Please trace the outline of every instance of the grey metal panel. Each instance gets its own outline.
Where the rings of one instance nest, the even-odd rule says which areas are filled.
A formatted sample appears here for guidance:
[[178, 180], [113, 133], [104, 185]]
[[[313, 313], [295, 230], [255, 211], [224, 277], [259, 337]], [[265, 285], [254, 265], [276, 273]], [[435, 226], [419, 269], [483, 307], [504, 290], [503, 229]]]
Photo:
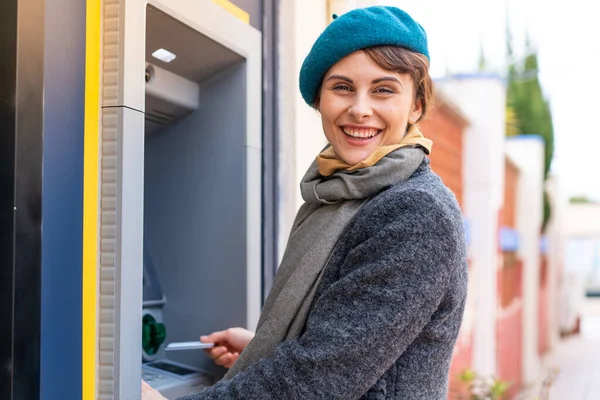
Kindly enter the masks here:
[[[142, 268], [127, 268], [131, 265], [142, 265], [142, 246], [141, 242], [143, 219], [143, 179], [144, 117], [141, 112], [123, 107], [108, 107], [102, 109], [100, 192], [99, 302], [98, 345], [98, 399], [130, 399], [132, 393], [138, 393], [141, 374], [139, 367], [141, 358], [141, 346], [130, 346], [131, 342], [139, 342], [141, 334], [142, 312], [140, 305], [142, 300]], [[121, 193], [125, 190], [131, 193], [124, 200]], [[121, 223], [126, 218], [128, 224]]]
[[[100, 204], [100, 234], [98, 286], [99, 290], [98, 313], [98, 352], [97, 365], [98, 375], [97, 396], [99, 400], [106, 400], [115, 398], [114, 382], [117, 374], [115, 370], [116, 351], [115, 347], [116, 327], [116, 309], [119, 305], [116, 299], [116, 276], [117, 211], [117, 183], [116, 179], [118, 152], [117, 140], [122, 118], [122, 108], [102, 108], [100, 171], [100, 188], [99, 192]], [[105, 78], [107, 73], [106, 68], [104, 72]]]
[[[139, 379], [132, 377], [140, 372], [141, 360], [142, 270], [142, 235], [144, 203], [143, 199], [144, 157], [144, 146], [143, 115], [140, 125], [127, 122], [120, 116], [144, 109], [144, 85], [145, 19], [146, 5], [153, 6], [172, 16], [199, 33], [220, 43], [225, 48], [235, 52], [246, 60], [240, 61], [238, 87], [230, 86], [237, 97], [226, 104], [209, 104], [206, 114], [220, 114], [226, 118], [220, 126], [211, 126], [212, 134], [230, 135], [241, 140], [234, 142], [243, 148], [241, 155], [236, 150], [225, 158], [226, 165], [236, 171], [243, 186], [233, 188], [234, 199], [240, 193], [246, 197], [244, 201], [232, 202], [242, 207], [232, 211], [226, 198], [227, 218], [231, 213], [239, 221], [239, 237], [234, 234], [220, 241], [241, 249], [239, 273], [229, 274], [235, 282], [232, 286], [242, 301], [230, 301], [236, 325], [255, 327], [260, 309], [260, 229], [261, 173], [260, 160], [261, 138], [261, 72], [260, 33], [212, 2], [191, 2], [187, 0], [103, 0], [104, 31], [103, 56], [103, 88], [102, 92], [103, 116], [103, 160], [101, 175], [103, 180], [102, 208], [101, 277], [100, 286], [104, 294], [100, 301], [100, 347], [99, 364], [105, 363], [106, 369], [98, 368], [98, 383], [102, 398], [127, 399], [139, 398]], [[216, 301], [213, 295], [208, 308], [219, 302], [226, 305], [227, 297], [221, 294]], [[243, 115], [229, 120], [233, 106]], [[166, 297], [170, 300], [168, 287], [163, 286]], [[220, 128], [224, 125], [230, 128], [230, 132], [225, 132]], [[152, 253], [156, 265], [160, 263]], [[196, 292], [201, 290], [201, 286], [195, 286]], [[196, 332], [194, 338], [203, 332]]]
[[[122, 130], [118, 136], [117, 179], [117, 223], [120, 229], [116, 236], [116, 298], [119, 306], [115, 308], [115, 318], [119, 334], [115, 341], [118, 358], [116, 359], [117, 387], [116, 399], [136, 399], [140, 389], [141, 371], [139, 367], [142, 354], [141, 346], [133, 346], [132, 343], [141, 343], [142, 321], [142, 311], [140, 305], [142, 300], [143, 258], [143, 214], [144, 126], [144, 116], [141, 112], [122, 107], [122, 118], [119, 125]], [[122, 196], [125, 191], [129, 192], [129, 196]], [[133, 269], [129, 266], [141, 266]]]
[[118, 186], [118, 178], [120, 160], [118, 143], [123, 131], [122, 107], [118, 107], [122, 100], [123, 93], [119, 89], [123, 75], [122, 56], [123, 46], [123, 14], [118, 0], [103, 0], [102, 71], [101, 109], [100, 146], [100, 163], [99, 194], [100, 208], [99, 235], [100, 245], [98, 249], [99, 256], [98, 275], [98, 327], [97, 386], [96, 390], [98, 400], [118, 399], [119, 391], [118, 386], [119, 370], [118, 327], [117, 318], [120, 305], [116, 288], [120, 266], [117, 261], [117, 248], [121, 233], [118, 227], [118, 209], [120, 201]]
[[[214, 40], [201, 34], [164, 12], [154, 7], [148, 6], [146, 13], [146, 42], [145, 51], [146, 61], [187, 79], [200, 83], [212, 77], [229, 66], [242, 61], [243, 57]], [[152, 57], [152, 53], [160, 48], [164, 48], [176, 54], [176, 59], [169, 64]]]
[[[246, 219], [246, 95], [246, 64], [240, 63], [201, 87], [200, 107], [195, 113], [176, 123], [146, 137], [144, 226], [145, 244], [153, 260], [167, 300], [163, 315], [167, 330], [167, 342], [197, 340], [200, 335], [229, 327], [246, 325], [247, 276]], [[184, 362], [211, 368], [212, 363], [200, 352], [181, 352], [168, 357]]]

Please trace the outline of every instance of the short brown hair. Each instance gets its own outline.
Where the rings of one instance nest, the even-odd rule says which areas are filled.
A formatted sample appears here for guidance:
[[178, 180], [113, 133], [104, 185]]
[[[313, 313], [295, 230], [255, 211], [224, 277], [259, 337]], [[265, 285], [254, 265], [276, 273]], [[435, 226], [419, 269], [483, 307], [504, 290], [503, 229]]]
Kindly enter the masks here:
[[[433, 83], [429, 73], [429, 60], [425, 55], [411, 51], [403, 47], [397, 46], [380, 45], [367, 48], [361, 50], [371, 58], [381, 68], [403, 74], [410, 74], [415, 88], [414, 98], [415, 102], [421, 102], [422, 110], [421, 116], [419, 120], [423, 119], [432, 108], [434, 104], [434, 92]], [[320, 100], [320, 92], [318, 92], [314, 107], [317, 108]]]

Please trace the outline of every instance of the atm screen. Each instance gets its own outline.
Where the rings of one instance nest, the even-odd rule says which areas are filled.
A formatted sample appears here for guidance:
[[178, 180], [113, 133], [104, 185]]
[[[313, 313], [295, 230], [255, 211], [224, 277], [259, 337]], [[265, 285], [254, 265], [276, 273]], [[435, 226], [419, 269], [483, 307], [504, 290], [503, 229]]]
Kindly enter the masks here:
[[198, 372], [193, 370], [179, 366], [164, 362], [156, 362], [147, 364], [148, 366], [182, 376]]

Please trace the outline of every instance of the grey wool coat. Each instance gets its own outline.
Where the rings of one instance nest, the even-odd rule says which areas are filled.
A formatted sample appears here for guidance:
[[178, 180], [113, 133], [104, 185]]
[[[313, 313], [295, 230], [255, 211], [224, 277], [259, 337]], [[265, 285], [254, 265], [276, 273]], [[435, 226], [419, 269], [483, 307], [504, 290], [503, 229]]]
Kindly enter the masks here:
[[280, 343], [273, 357], [261, 359], [235, 376], [186, 399], [369, 399], [446, 400], [450, 362], [462, 319], [467, 291], [467, 262], [464, 230], [461, 213], [454, 196], [431, 170], [426, 159], [408, 180], [382, 191], [370, 199], [348, 224], [333, 251], [319, 283], [303, 333], [299, 337]]

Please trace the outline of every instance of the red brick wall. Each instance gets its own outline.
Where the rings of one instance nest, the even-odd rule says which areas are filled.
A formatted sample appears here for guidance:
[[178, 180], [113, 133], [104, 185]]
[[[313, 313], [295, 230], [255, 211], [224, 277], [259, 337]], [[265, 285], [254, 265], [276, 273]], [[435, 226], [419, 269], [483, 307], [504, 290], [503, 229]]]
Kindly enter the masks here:
[[472, 344], [473, 340], [472, 336], [472, 332], [461, 332], [454, 349], [449, 376], [449, 387], [448, 400], [455, 400], [465, 395], [464, 389], [464, 385], [460, 382], [459, 377], [466, 369], [471, 368], [472, 362]]
[[[522, 285], [523, 265], [516, 252], [502, 252], [502, 266], [498, 271], [498, 313], [496, 338], [497, 346], [497, 378], [508, 382], [512, 385], [505, 399], [513, 399], [522, 387], [523, 323]], [[516, 166], [505, 157], [505, 177], [504, 200], [499, 222], [502, 227], [516, 229], [516, 204], [517, 185], [519, 177], [519, 172]]]
[[438, 104], [427, 118], [419, 124], [421, 130], [425, 137], [433, 141], [433, 147], [430, 157], [432, 169], [440, 176], [443, 181], [455, 194], [459, 203], [462, 208], [463, 202], [463, 138], [465, 126], [465, 121], [460, 117], [447, 105], [439, 100]]
[[522, 283], [521, 279], [522, 271], [522, 261], [520, 260], [515, 252], [503, 252], [502, 255], [503, 266], [498, 273], [498, 303], [501, 309], [509, 307], [514, 301], [522, 296]]
[[538, 352], [540, 356], [544, 355], [549, 349], [549, 337], [550, 331], [548, 323], [548, 293], [547, 276], [548, 262], [546, 254], [541, 254], [540, 279], [540, 286], [538, 308]]
[[497, 323], [497, 336], [498, 334], [497, 348], [498, 378], [499, 378], [512, 384], [505, 399], [513, 399], [521, 388], [522, 382], [522, 344], [523, 316], [522, 303], [520, 299], [509, 308], [501, 311]]
[[516, 166], [505, 157], [505, 181], [504, 200], [501, 221], [501, 226], [508, 227], [514, 229], [516, 228], [516, 195], [518, 176], [519, 178], [519, 172]]
[[[436, 106], [425, 120], [419, 123], [419, 127], [425, 137], [433, 141], [433, 147], [430, 157], [432, 170], [437, 173], [449, 189], [453, 191], [463, 211], [463, 136], [468, 122], [442, 96], [436, 96]], [[448, 398], [453, 399], [457, 397], [453, 395], [462, 385], [458, 382], [458, 376], [466, 369], [472, 366], [472, 331], [466, 329], [464, 323], [454, 350], [450, 373], [450, 392]]]

